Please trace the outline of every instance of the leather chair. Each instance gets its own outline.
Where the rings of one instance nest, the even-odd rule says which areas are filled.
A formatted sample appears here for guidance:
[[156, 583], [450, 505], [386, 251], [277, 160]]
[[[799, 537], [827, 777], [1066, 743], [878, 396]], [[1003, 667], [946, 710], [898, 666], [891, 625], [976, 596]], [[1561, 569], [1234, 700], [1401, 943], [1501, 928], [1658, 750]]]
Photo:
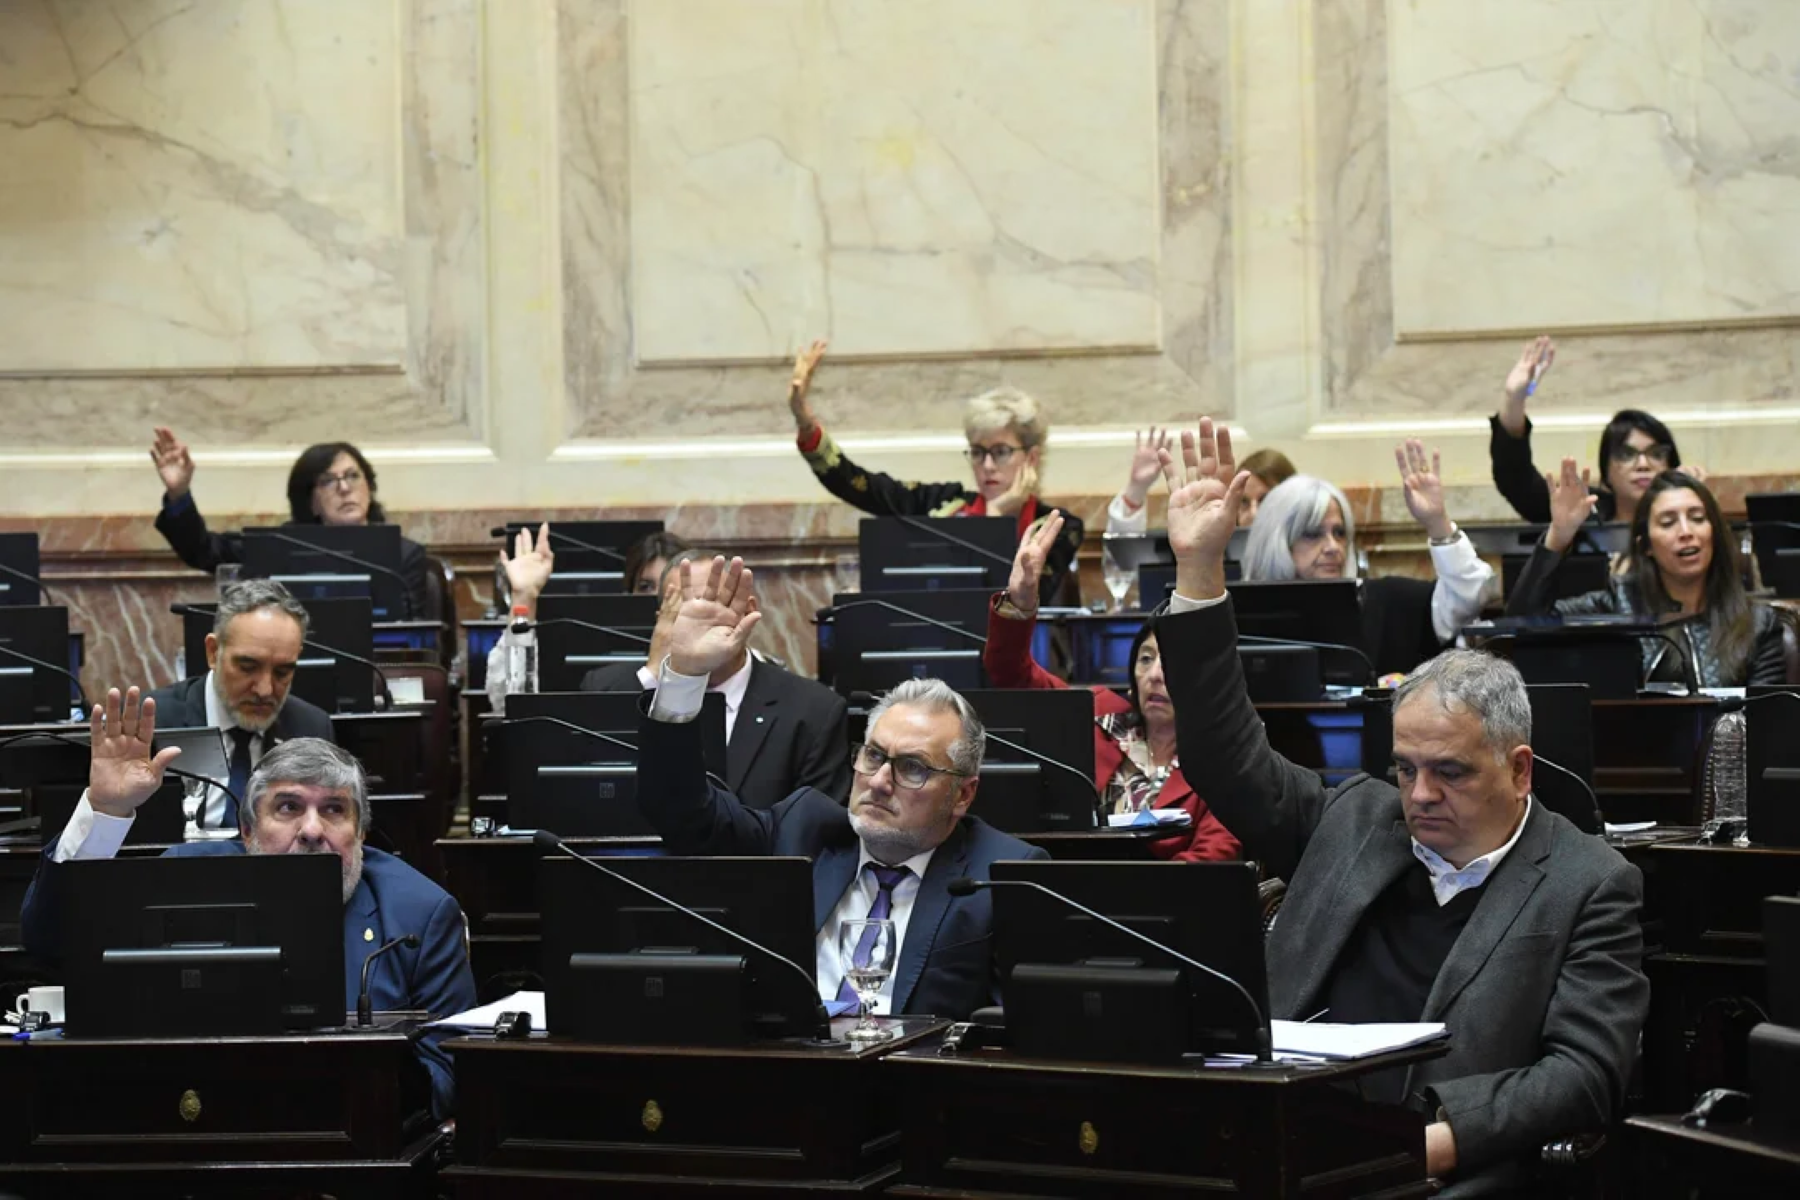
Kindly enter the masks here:
[[1800, 685], [1800, 613], [1790, 607], [1778, 604], [1774, 607], [1781, 624], [1785, 667], [1785, 682], [1790, 685]]

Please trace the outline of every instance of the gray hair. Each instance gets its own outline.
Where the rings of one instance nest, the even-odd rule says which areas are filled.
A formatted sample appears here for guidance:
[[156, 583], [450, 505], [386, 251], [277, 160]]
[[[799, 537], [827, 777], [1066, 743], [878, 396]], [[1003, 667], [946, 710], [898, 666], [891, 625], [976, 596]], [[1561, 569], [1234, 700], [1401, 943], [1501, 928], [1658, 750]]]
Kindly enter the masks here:
[[1392, 704], [1395, 715], [1407, 700], [1429, 688], [1445, 711], [1453, 713], [1471, 712], [1481, 720], [1485, 740], [1497, 758], [1503, 760], [1514, 748], [1531, 743], [1532, 719], [1528, 692], [1519, 670], [1510, 662], [1481, 651], [1454, 649], [1443, 652], [1414, 669], [1395, 689]]
[[372, 820], [366, 776], [360, 762], [345, 750], [322, 738], [298, 738], [280, 743], [263, 755], [249, 779], [239, 810], [240, 829], [247, 837], [254, 826], [261, 800], [275, 783], [292, 783], [350, 792], [356, 815], [359, 836], [366, 836]]
[[1293, 544], [1322, 525], [1330, 505], [1336, 501], [1343, 516], [1348, 545], [1344, 571], [1346, 579], [1356, 576], [1355, 531], [1350, 505], [1341, 490], [1327, 481], [1298, 473], [1271, 489], [1262, 501], [1248, 539], [1241, 566], [1243, 580], [1250, 582], [1293, 581], [1297, 576], [1292, 553]]
[[268, 608], [276, 609], [298, 622], [303, 639], [309, 630], [309, 613], [280, 582], [266, 579], [248, 579], [225, 585], [216, 608], [213, 632], [223, 643], [228, 625], [238, 616]]
[[869, 713], [867, 727], [872, 730], [887, 711], [897, 705], [917, 706], [933, 712], [952, 712], [960, 719], [961, 733], [949, 750], [952, 768], [971, 778], [978, 773], [984, 756], [986, 734], [983, 722], [971, 704], [947, 683], [934, 678], [915, 678], [903, 681], [887, 692]]
[[1026, 451], [1046, 444], [1048, 431], [1035, 399], [1020, 389], [1010, 386], [1000, 386], [967, 400], [964, 418], [965, 434], [972, 439], [978, 434], [1007, 429], [1015, 431]]

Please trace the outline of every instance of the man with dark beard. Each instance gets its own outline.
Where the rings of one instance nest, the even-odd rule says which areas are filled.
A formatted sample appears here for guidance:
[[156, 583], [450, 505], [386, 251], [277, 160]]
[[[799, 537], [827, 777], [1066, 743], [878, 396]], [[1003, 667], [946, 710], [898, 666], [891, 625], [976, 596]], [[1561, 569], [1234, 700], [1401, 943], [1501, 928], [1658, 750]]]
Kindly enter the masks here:
[[896, 925], [897, 961], [872, 1010], [882, 1015], [927, 1014], [962, 1019], [999, 998], [993, 970], [991, 892], [952, 898], [947, 885], [966, 876], [985, 880], [994, 861], [1047, 858], [1045, 853], [968, 815], [976, 792], [986, 732], [969, 702], [940, 680], [911, 679], [888, 692], [870, 713], [865, 743], [853, 749], [849, 803], [806, 786], [766, 810], [751, 809], [704, 775], [698, 725], [694, 725], [711, 674], [741, 654], [759, 617], [750, 570], [716, 557], [710, 566], [684, 562], [679, 566], [682, 600], [658, 674], [658, 685], [640, 729], [639, 805], [671, 853], [681, 855], [791, 855], [812, 858], [817, 981], [823, 1001], [851, 1003], [838, 950], [838, 929], [844, 921], [886, 917]]
[[[377, 948], [412, 933], [420, 939], [416, 949], [403, 946], [377, 960], [370, 970], [371, 1001], [376, 1010], [422, 1010], [440, 1018], [475, 1007], [476, 991], [468, 961], [463, 916], [453, 897], [399, 859], [363, 844], [371, 820], [366, 778], [357, 759], [330, 743], [313, 737], [284, 742], [264, 755], [247, 784], [238, 817], [243, 840], [195, 842], [170, 848], [170, 856], [297, 854], [334, 854], [342, 861], [346, 1013], [355, 1008], [363, 962]], [[61, 862], [114, 857], [135, 819], [135, 811], [161, 784], [165, 769], [181, 752], [173, 746], [151, 756], [157, 704], [133, 688], [123, 696], [114, 688], [90, 716], [92, 750], [89, 786], [68, 826], [48, 844], [22, 908], [21, 923], [26, 949], [45, 958], [58, 958], [60, 925], [55, 878]], [[434, 1115], [445, 1118], [451, 1111], [453, 1088], [448, 1058], [429, 1037], [415, 1046], [431, 1079]]]

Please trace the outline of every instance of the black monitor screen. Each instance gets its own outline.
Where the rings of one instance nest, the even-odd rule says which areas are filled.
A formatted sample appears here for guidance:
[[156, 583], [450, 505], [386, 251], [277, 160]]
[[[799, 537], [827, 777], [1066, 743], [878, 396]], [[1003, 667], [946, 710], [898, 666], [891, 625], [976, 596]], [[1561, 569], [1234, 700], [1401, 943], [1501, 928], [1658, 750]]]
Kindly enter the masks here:
[[[630, 547], [645, 537], [665, 530], [663, 520], [617, 520], [613, 521], [553, 522], [550, 526], [551, 548], [555, 557], [553, 572], [543, 595], [615, 594], [626, 591], [623, 570], [625, 556]], [[530, 529], [535, 538], [541, 523], [509, 522], [505, 527], [504, 553], [509, 559], [513, 555], [516, 536], [521, 529]]]
[[1758, 845], [1800, 847], [1800, 697], [1794, 694], [1798, 689], [1790, 686], [1758, 685], [1746, 689], [1749, 701], [1745, 707], [1745, 777], [1749, 840]]
[[[6, 730], [0, 738], [0, 778], [31, 793], [32, 811], [40, 820], [40, 830], [46, 843], [60, 836], [87, 785], [90, 765], [89, 730], [82, 726], [47, 726], [38, 732], [55, 736], [19, 736], [31, 731]], [[181, 842], [185, 833], [184, 799], [189, 782], [168, 773], [160, 787], [139, 808], [125, 840], [129, 844], [167, 845]], [[174, 745], [183, 751], [173, 766], [186, 773], [221, 782], [230, 779], [223, 731], [212, 727], [181, 728], [157, 728], [152, 753]], [[202, 785], [194, 784], [196, 796]]]
[[619, 664], [635, 667], [647, 665], [649, 644], [661, 598], [654, 595], [625, 595], [616, 593], [604, 595], [545, 595], [538, 604], [538, 629], [539, 688], [543, 691], [575, 691], [581, 687], [584, 676], [599, 668]]
[[0, 724], [26, 724], [67, 721], [79, 697], [67, 675], [26, 660], [63, 667], [70, 661], [68, 609], [58, 606], [0, 607], [0, 670], [29, 669], [29, 711], [21, 706], [26, 696], [22, 676], [14, 675], [11, 687], [0, 687], [0, 698], [5, 699], [6, 711], [0, 711]]
[[958, 589], [1000, 589], [1006, 586], [1018, 544], [1017, 521], [1006, 517], [931, 518], [865, 518], [859, 522], [859, 549], [861, 585], [870, 592]]
[[195, 1036], [209, 1034], [258, 1034], [343, 1026], [346, 1014], [344, 915], [342, 861], [334, 854], [254, 856], [240, 854], [74, 861], [60, 868], [64, 918], [61, 942], [67, 983], [66, 1029], [69, 1036]]
[[1532, 718], [1531, 746], [1536, 755], [1563, 768], [1559, 770], [1540, 760], [1534, 768], [1532, 786], [1537, 801], [1573, 822], [1583, 833], [1602, 833], [1601, 815], [1593, 792], [1594, 756], [1593, 722], [1589, 687], [1582, 684], [1535, 684], [1527, 686]]
[[1800, 597], [1800, 492], [1752, 494], [1745, 497], [1746, 511], [1751, 524], [1755, 557], [1764, 585], [1773, 589], [1778, 596], [1786, 598]]
[[309, 627], [299, 664], [291, 691], [329, 713], [366, 713], [373, 709], [375, 682], [373, 670], [354, 659], [374, 659], [373, 617], [371, 603], [368, 599], [301, 599], [309, 615]]
[[40, 557], [39, 538], [36, 532], [0, 533], [0, 606], [34, 606], [40, 602], [40, 590], [35, 580], [40, 575]]
[[884, 692], [905, 679], [922, 677], [939, 678], [959, 691], [986, 686], [981, 660], [991, 592], [985, 590], [953, 591], [928, 592], [850, 593], [834, 595], [834, 606], [842, 606], [832, 619], [829, 649], [835, 687], [841, 695]]
[[[778, 1037], [810, 1034], [820, 997], [813, 976], [816, 957], [811, 862], [803, 858], [674, 858], [612, 857], [604, 865], [688, 907], [798, 965], [799, 972], [584, 864], [552, 855], [539, 863], [546, 1015], [551, 1033], [611, 1041], [712, 1043], [727, 1037]], [[658, 964], [712, 956], [743, 959], [743, 973], [722, 979], [715, 972], [689, 990], [674, 976], [666, 989], [626, 985], [625, 980], [640, 972], [654, 973]]]
[[[1086, 688], [1046, 690], [972, 689], [962, 693], [981, 717], [990, 737], [985, 750], [973, 812], [987, 822], [1009, 833], [1025, 833], [1093, 829], [1096, 821], [1093, 696]], [[1042, 762], [992, 739], [1001, 737], [1064, 765], [1066, 770]]]
[[[1240, 636], [1327, 644], [1363, 649], [1362, 617], [1357, 580], [1282, 581], [1278, 582], [1233, 582], [1226, 585], [1232, 598]], [[1369, 682], [1370, 666], [1365, 657], [1351, 651], [1321, 651], [1321, 668], [1326, 683], [1353, 686]]]
[[246, 577], [279, 579], [296, 598], [338, 599], [365, 596], [372, 600], [375, 619], [386, 621], [407, 619], [418, 615], [411, 612], [404, 579], [400, 574], [401, 538], [398, 525], [339, 526], [292, 524], [274, 528], [246, 528], [243, 532], [243, 570]]

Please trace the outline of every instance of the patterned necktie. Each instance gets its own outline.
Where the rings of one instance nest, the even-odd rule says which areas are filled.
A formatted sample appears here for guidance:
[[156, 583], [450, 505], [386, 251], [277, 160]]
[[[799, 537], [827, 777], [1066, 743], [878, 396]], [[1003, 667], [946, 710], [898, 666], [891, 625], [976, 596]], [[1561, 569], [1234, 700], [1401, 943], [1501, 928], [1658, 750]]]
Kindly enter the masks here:
[[226, 797], [220, 828], [238, 829], [238, 805], [235, 797], [243, 797], [251, 772], [251, 743], [256, 734], [252, 731], [235, 727], [226, 731], [233, 745], [229, 766], [230, 771], [227, 786], [231, 792]]
[[[889, 867], [870, 862], [864, 864], [864, 870], [874, 875], [878, 885], [878, 892], [865, 918], [871, 921], [889, 919], [894, 889], [904, 880], [913, 874], [907, 866]], [[867, 966], [871, 958], [878, 932], [873, 926], [865, 929], [853, 953], [853, 965]], [[841, 1003], [858, 1004], [859, 998], [846, 973], [836, 999]]]

